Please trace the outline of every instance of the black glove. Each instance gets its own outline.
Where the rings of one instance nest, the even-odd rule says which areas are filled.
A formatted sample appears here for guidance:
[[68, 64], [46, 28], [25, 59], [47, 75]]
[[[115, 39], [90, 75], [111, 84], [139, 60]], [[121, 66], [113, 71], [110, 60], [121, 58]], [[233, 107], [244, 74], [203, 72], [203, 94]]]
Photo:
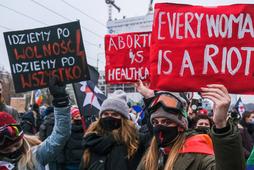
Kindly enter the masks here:
[[52, 96], [53, 96], [53, 100], [52, 102], [55, 107], [65, 107], [69, 105], [69, 97], [65, 89], [66, 88], [66, 84], [65, 86], [60, 80], [59, 77], [55, 76], [49, 78], [49, 90]]

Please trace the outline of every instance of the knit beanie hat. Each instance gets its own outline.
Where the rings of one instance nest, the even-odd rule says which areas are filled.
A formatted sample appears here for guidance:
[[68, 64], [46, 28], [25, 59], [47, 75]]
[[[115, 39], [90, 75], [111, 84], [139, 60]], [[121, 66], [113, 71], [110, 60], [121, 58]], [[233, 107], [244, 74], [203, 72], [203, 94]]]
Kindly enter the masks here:
[[122, 90], [116, 90], [110, 97], [105, 100], [104, 101], [101, 106], [100, 113], [99, 111], [99, 115], [101, 118], [101, 114], [105, 111], [113, 111], [117, 112], [123, 116], [125, 118], [129, 119], [129, 108], [127, 104], [127, 97], [126, 93]]
[[0, 112], [0, 127], [10, 124], [17, 124], [17, 122], [13, 117], [12, 115], [6, 112]]
[[[0, 128], [6, 126], [6, 125], [17, 124], [17, 122], [13, 117], [12, 115], [6, 112], [0, 112]], [[11, 145], [15, 143], [20, 141], [23, 137], [23, 133], [14, 140], [10, 140], [7, 138], [3, 139], [0, 139], [0, 141], [3, 140], [5, 141], [0, 145], [0, 149], [2, 149]], [[8, 129], [8, 132], [12, 133], [10, 134], [15, 134], [14, 137], [16, 134], [16, 132], [12, 129]], [[3, 136], [1, 135], [1, 138], [5, 136]], [[1, 133], [6, 133], [4, 132], [0, 132]]]
[[[167, 118], [174, 122], [180, 126], [185, 129], [188, 129], [187, 111], [187, 103], [185, 99], [181, 97], [179, 93], [171, 93], [167, 92], [166, 95], [170, 96], [171, 98], [181, 105], [181, 108], [172, 108], [174, 107], [169, 108], [169, 110], [172, 109], [172, 112], [168, 111], [166, 111], [161, 107], [160, 107], [151, 114], [150, 121], [152, 124], [152, 121], [154, 118], [163, 117]], [[163, 99], [159, 101], [167, 103], [166, 102], [168, 101], [163, 101]], [[175, 110], [176, 110], [180, 111], [176, 113]]]
[[71, 110], [71, 115], [72, 119], [76, 117], [78, 115], [80, 115], [80, 112], [78, 108], [76, 107], [72, 107]]

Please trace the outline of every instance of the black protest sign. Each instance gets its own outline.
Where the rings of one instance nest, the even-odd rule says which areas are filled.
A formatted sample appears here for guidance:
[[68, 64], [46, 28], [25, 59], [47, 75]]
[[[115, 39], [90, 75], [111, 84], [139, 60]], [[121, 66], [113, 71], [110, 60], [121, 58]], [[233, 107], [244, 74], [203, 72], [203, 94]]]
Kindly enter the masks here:
[[49, 76], [58, 76], [64, 84], [78, 82], [85, 80], [89, 80], [89, 73], [83, 43], [79, 21], [75, 22], [67, 23], [53, 26], [19, 31], [5, 32], [4, 36], [9, 58], [10, 65], [16, 92], [23, 92], [41, 88], [47, 87]]

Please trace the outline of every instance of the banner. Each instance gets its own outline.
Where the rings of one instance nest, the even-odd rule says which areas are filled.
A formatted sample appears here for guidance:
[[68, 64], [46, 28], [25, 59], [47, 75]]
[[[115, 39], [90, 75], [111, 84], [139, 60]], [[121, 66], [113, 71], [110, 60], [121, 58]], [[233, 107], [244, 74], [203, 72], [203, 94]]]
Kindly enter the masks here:
[[106, 82], [109, 83], [114, 84], [123, 83], [135, 82], [139, 79], [145, 81], [149, 81], [149, 60], [150, 44], [151, 32], [141, 32], [139, 33], [128, 33], [113, 35], [106, 35], [105, 38], [106, 68], [105, 67]]
[[162, 3], [155, 5], [154, 21], [152, 34], [150, 59], [151, 63], [150, 70], [151, 88], [159, 90], [180, 91], [200, 91], [200, 88], [212, 83], [216, 83], [224, 84], [231, 93], [254, 93], [254, 56], [254, 31], [253, 27], [254, 17], [254, 5], [247, 4], [212, 7], [207, 7], [186, 5]]
[[9, 58], [12, 75], [16, 92], [23, 92], [47, 87], [49, 77], [52, 76], [57, 75], [63, 83], [71, 83], [89, 79], [89, 76], [86, 59], [83, 43], [79, 21], [74, 22], [47, 27], [32, 29], [19, 31], [5, 32], [4, 35], [6, 45]]
[[94, 81], [93, 83], [90, 79], [89, 81], [85, 81], [73, 84], [73, 87], [75, 94], [78, 106], [81, 114], [85, 121], [86, 128], [88, 128], [91, 123], [95, 121], [98, 118], [100, 109], [102, 103], [106, 98], [106, 96], [101, 92], [99, 88], [95, 86]]
[[73, 84], [73, 87], [77, 103], [79, 109], [85, 124], [85, 128], [88, 128], [91, 123], [95, 121], [99, 114], [100, 108], [102, 103], [106, 98], [105, 94], [96, 86], [98, 82], [99, 76], [99, 72], [93, 67], [89, 65], [88, 66], [89, 72], [91, 79], [92, 80], [79, 82]]

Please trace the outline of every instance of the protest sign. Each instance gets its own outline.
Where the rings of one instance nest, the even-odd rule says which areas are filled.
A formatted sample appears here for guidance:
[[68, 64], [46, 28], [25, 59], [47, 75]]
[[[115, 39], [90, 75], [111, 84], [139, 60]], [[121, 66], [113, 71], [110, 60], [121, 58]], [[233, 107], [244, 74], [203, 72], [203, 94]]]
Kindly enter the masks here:
[[155, 5], [154, 21], [151, 42], [151, 48], [150, 59], [151, 63], [150, 70], [151, 88], [160, 90], [181, 91], [200, 91], [200, 87], [213, 83], [217, 83], [224, 84], [231, 93], [254, 93], [254, 60], [253, 56], [254, 48], [254, 31], [253, 27], [254, 13], [254, 5], [246, 4], [211, 7], [207, 7], [186, 5], [162, 3]]
[[149, 60], [150, 44], [151, 32], [140, 32], [138, 33], [128, 33], [112, 35], [105, 35], [105, 42], [106, 64], [106, 82], [113, 84], [123, 83], [134, 82], [140, 79], [144, 81], [149, 81]]
[[41, 88], [47, 87], [49, 76], [58, 76], [63, 83], [71, 83], [89, 79], [89, 75], [83, 43], [79, 21], [74, 22], [47, 27], [32, 29], [19, 31], [5, 32], [4, 35], [6, 45], [9, 58], [12, 75], [16, 92], [23, 92]]

